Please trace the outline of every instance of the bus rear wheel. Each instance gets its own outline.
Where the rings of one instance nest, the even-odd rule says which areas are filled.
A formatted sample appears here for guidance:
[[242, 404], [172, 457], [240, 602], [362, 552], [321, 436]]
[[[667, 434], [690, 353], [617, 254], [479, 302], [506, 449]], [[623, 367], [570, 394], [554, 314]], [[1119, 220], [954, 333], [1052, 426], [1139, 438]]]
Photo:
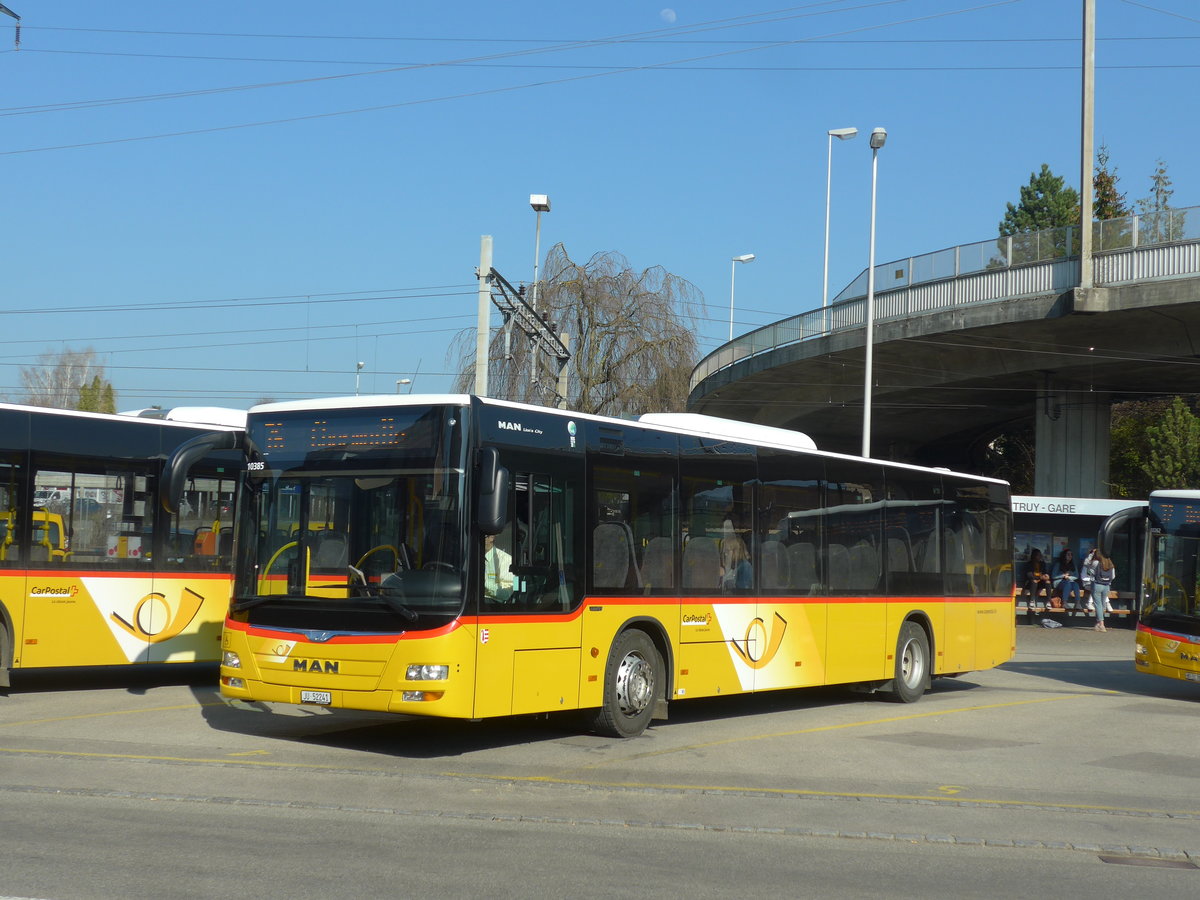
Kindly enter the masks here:
[[598, 733], [616, 737], [635, 737], [643, 732], [651, 720], [662, 674], [662, 666], [658, 652], [650, 638], [643, 631], [631, 629], [618, 636], [610, 651], [606, 665], [603, 704], [593, 719], [593, 729]]
[[900, 627], [895, 655], [895, 665], [892, 689], [887, 692], [888, 699], [898, 702], [910, 703], [918, 701], [930, 685], [930, 655], [928, 639], [924, 630], [916, 622], [908, 621]]

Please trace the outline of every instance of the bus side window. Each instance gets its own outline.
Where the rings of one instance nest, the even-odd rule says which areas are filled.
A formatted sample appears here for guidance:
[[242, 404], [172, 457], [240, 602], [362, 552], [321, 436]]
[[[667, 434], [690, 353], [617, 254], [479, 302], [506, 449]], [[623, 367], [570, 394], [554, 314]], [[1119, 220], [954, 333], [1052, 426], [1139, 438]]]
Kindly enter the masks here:
[[[495, 539], [483, 542], [483, 603], [491, 612], [569, 612], [577, 607], [582, 595], [578, 572], [582, 532], [581, 499], [578, 479], [564, 477], [564, 473], [538, 473], [523, 471], [507, 462], [512, 475], [509, 522]], [[503, 569], [505, 563], [508, 568], [507, 579]], [[491, 552], [498, 547], [502, 555]]]

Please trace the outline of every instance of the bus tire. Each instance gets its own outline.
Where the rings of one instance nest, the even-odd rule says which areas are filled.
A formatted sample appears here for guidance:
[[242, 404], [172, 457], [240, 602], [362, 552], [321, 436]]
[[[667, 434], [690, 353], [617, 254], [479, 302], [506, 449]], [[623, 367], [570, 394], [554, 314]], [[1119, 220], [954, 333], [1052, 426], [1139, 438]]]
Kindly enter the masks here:
[[619, 635], [611, 647], [605, 670], [603, 704], [593, 717], [592, 728], [598, 733], [614, 737], [630, 738], [640, 735], [648, 725], [652, 717], [664, 670], [657, 650], [650, 638], [641, 630], [629, 629]]
[[888, 699], [897, 702], [909, 703], [918, 701], [930, 685], [930, 654], [928, 638], [923, 628], [915, 622], [907, 621], [900, 628], [896, 646], [894, 675], [891, 688], [887, 693]]
[[0, 616], [0, 689], [6, 689], [11, 686], [10, 677], [10, 669], [12, 658], [12, 649], [7, 626]]

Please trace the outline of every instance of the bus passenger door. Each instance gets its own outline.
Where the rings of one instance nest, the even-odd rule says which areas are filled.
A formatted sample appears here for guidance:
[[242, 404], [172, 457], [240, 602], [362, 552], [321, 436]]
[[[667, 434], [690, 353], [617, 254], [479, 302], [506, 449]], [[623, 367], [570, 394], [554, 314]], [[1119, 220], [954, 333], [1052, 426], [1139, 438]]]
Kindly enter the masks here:
[[[577, 708], [579, 692], [581, 624], [582, 499], [580, 464], [573, 460], [522, 460], [515, 455], [503, 460], [511, 477], [508, 524], [494, 539], [483, 539], [479, 550], [482, 560], [478, 619], [475, 712], [476, 717], [535, 713]], [[544, 471], [530, 471], [535, 464]]]
[[[193, 662], [217, 660], [220, 656], [220, 630], [230, 599], [235, 482], [231, 478], [197, 476], [189, 479], [178, 512], [167, 520], [161, 516], [154, 520], [157, 533], [152, 536], [156, 554], [153, 581], [141, 592], [135, 620], [129, 623], [133, 632], [147, 642], [147, 659], [152, 662]], [[152, 542], [148, 530], [144, 541]]]

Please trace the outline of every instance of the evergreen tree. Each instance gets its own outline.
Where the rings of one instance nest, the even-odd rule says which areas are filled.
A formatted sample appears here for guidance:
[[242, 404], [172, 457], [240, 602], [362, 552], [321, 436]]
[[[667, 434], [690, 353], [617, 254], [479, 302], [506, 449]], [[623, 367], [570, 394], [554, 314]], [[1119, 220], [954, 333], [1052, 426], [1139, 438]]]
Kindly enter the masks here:
[[1186, 213], [1170, 206], [1170, 199], [1174, 192], [1166, 163], [1161, 159], [1157, 159], [1154, 173], [1150, 176], [1151, 182], [1150, 196], [1137, 200], [1138, 211], [1140, 218], [1140, 243], [1157, 243], [1179, 240], [1184, 236]]
[[1080, 219], [1080, 202], [1078, 192], [1066, 186], [1063, 178], [1055, 175], [1046, 164], [1042, 164], [1040, 172], [1031, 174], [1029, 184], [1020, 188], [1019, 204], [1008, 203], [1005, 215], [999, 224], [999, 233], [1002, 238], [1012, 238], [1001, 242], [1002, 254], [1011, 245], [1010, 265], [1066, 256], [1077, 249], [1077, 237], [1068, 246], [1066, 226], [1077, 225]]
[[1143, 463], [1143, 469], [1155, 489], [1190, 489], [1200, 487], [1200, 421], [1180, 396], [1175, 398], [1158, 424], [1148, 426], [1146, 430], [1149, 452]]
[[1064, 178], [1054, 175], [1047, 164], [1042, 164], [1040, 172], [1031, 174], [1029, 184], [1020, 188], [1020, 199], [1018, 204], [1007, 203], [1005, 215], [999, 225], [1000, 236], [1006, 236], [1065, 226], [1079, 223], [1079, 193], [1065, 184]]
[[1115, 165], [1110, 171], [1109, 166], [1110, 157], [1107, 146], [1102, 144], [1097, 153], [1097, 161], [1093, 182], [1094, 192], [1093, 213], [1096, 220], [1103, 221], [1130, 216], [1134, 213], [1126, 201], [1126, 196], [1118, 191], [1116, 186], [1119, 179]]

